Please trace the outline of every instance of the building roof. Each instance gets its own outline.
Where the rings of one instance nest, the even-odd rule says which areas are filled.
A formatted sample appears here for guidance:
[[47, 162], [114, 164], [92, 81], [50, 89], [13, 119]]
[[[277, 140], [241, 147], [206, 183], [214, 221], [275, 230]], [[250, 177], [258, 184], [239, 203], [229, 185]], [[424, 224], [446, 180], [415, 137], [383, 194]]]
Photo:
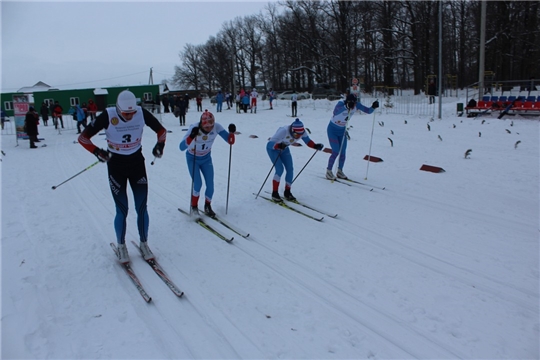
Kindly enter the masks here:
[[58, 89], [55, 89], [51, 88], [51, 86], [41, 81], [40, 81], [35, 84], [35, 85], [27, 87], [23, 87], [18, 90], [17, 92], [22, 93], [30, 93], [42, 91], [56, 90]]
[[94, 95], [107, 95], [108, 93], [107, 89], [97, 88], [96, 87], [93, 91]]

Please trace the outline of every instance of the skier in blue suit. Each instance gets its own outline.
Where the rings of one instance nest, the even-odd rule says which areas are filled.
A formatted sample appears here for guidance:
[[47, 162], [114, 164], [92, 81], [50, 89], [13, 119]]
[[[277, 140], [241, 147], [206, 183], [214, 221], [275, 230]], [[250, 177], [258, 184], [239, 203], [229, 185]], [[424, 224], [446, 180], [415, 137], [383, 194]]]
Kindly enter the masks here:
[[356, 110], [360, 110], [370, 115], [379, 105], [378, 101], [373, 102], [371, 109], [363, 105], [359, 102], [354, 94], [348, 94], [345, 100], [338, 101], [333, 112], [333, 116], [330, 120], [327, 129], [328, 138], [332, 151], [332, 153], [329, 159], [326, 172], [326, 177], [331, 180], [335, 179], [332, 169], [336, 159], [339, 153], [339, 158], [338, 169], [336, 174], [338, 178], [347, 179], [347, 177], [342, 170], [345, 162], [347, 145], [346, 128], [347, 121], [352, 117]]
[[286, 169], [284, 197], [288, 200], [293, 201], [297, 199], [291, 193], [291, 187], [294, 173], [292, 156], [288, 146], [294, 144], [301, 138], [306, 145], [312, 148], [321, 151], [325, 146], [321, 143], [315, 144], [305, 131], [303, 123], [297, 118], [291, 125], [280, 127], [276, 132], [269, 140], [266, 147], [268, 155], [275, 167], [275, 172], [272, 184], [273, 184], [272, 199], [277, 202], [283, 201], [278, 192], [281, 176]]
[[214, 115], [207, 110], [201, 115], [200, 123], [191, 124], [186, 134], [178, 146], [182, 152], [186, 150], [186, 159], [188, 168], [193, 181], [193, 191], [191, 197], [191, 212], [198, 215], [198, 204], [200, 192], [202, 185], [201, 172], [206, 184], [204, 212], [213, 218], [216, 214], [211, 207], [211, 203], [214, 191], [214, 170], [211, 155], [211, 149], [215, 139], [218, 135], [231, 145], [235, 143], [235, 135], [236, 127], [233, 123], [228, 126], [228, 131], [220, 124], [215, 122]]

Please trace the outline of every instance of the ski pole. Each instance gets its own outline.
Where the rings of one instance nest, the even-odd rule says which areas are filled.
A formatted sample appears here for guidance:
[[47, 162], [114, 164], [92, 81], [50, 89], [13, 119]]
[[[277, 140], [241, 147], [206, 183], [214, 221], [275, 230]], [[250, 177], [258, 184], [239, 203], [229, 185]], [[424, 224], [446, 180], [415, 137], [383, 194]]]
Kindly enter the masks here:
[[195, 172], [196, 160], [196, 144], [194, 144], [193, 164], [192, 167], [192, 175], [191, 190], [189, 200], [190, 198], [189, 202], [190, 216], [192, 213], [192, 208], [191, 199], [193, 195], [194, 185]]
[[371, 136], [369, 150], [367, 161], [368, 161], [367, 166], [365, 180], [369, 179], [368, 178], [367, 176], [368, 176], [369, 165], [371, 161], [370, 160], [371, 155], [372, 143], [374, 128], [375, 118], [376, 108], [373, 113], [373, 119]]
[[226, 200], [226, 215], [228, 212], [229, 192], [230, 186], [230, 176], [231, 168], [232, 150], [232, 144], [230, 144], [229, 162], [228, 175], [227, 191]]
[[291, 185], [292, 185], [297, 178], [302, 172], [313, 158], [317, 153], [320, 150], [315, 150], [314, 154], [313, 154], [303, 167], [298, 173], [294, 179], [292, 180]]
[[263, 183], [256, 196], [256, 200], [257, 199], [265, 184], [267, 180], [275, 166], [275, 165], [280, 157], [282, 150], [281, 148], [276, 159], [273, 163], [271, 168]]
[[55, 186], [52, 186], [52, 190], [54, 190], [58, 187], [76, 177], [84, 172], [88, 170], [100, 162], [98, 159], [97, 161], [93, 163], [84, 169], [66, 180], [59, 184]]
[[156, 158], [155, 156], [153, 160], [151, 163], [151, 165], [154, 165]]

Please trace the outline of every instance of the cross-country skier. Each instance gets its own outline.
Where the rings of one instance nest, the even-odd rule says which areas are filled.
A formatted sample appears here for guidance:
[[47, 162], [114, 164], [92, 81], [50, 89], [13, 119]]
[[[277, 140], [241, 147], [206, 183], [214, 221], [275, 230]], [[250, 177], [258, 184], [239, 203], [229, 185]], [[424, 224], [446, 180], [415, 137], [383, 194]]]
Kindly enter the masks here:
[[[79, 143], [87, 150], [95, 155], [99, 161], [107, 163], [109, 184], [116, 208], [116, 215], [114, 223], [117, 238], [119, 261], [123, 263], [129, 263], [129, 256], [125, 241], [128, 210], [127, 185], [128, 181], [132, 190], [137, 214], [137, 224], [140, 240], [140, 246], [143, 256], [147, 260], [155, 258], [148, 246], [148, 228], [149, 218], [147, 210], [148, 183], [141, 143], [144, 125], [148, 126], [157, 133], [157, 142], [152, 151], [155, 157], [161, 158], [165, 144], [167, 131], [151, 113], [137, 105], [135, 95], [127, 90], [123, 90], [117, 97], [116, 107], [106, 108], [91, 124], [87, 126], [78, 138]], [[99, 148], [91, 142], [91, 138], [102, 130], [105, 129], [108, 150]]]
[[347, 142], [346, 129], [347, 120], [358, 110], [360, 110], [370, 115], [379, 105], [378, 101], [373, 101], [371, 108], [366, 107], [359, 102], [354, 94], [348, 94], [345, 100], [338, 101], [334, 109], [332, 118], [330, 120], [327, 129], [328, 138], [332, 151], [332, 153], [329, 159], [326, 172], [326, 178], [331, 180], [335, 179], [332, 169], [339, 152], [339, 158], [338, 169], [336, 174], [338, 178], [347, 179], [347, 176], [343, 173], [343, 169], [346, 157]]
[[206, 186], [204, 211], [208, 215], [212, 217], [216, 215], [211, 206], [211, 203], [214, 191], [214, 170], [211, 155], [211, 149], [215, 139], [219, 134], [228, 144], [233, 145], [235, 141], [235, 135], [236, 127], [233, 123], [228, 126], [228, 131], [220, 124], [215, 122], [215, 118], [213, 114], [206, 109], [201, 116], [199, 123], [191, 124], [186, 134], [178, 146], [182, 152], [186, 150], [186, 156], [187, 166], [193, 181], [193, 191], [191, 197], [191, 212], [197, 214], [198, 212], [198, 204], [202, 182], [201, 173], [204, 178]]
[[294, 173], [292, 157], [288, 146], [295, 143], [301, 138], [306, 145], [312, 148], [321, 151], [324, 147], [323, 143], [314, 143], [305, 131], [303, 123], [297, 118], [291, 125], [283, 126], [279, 128], [276, 132], [269, 140], [266, 146], [267, 152], [271, 160], [275, 167], [275, 172], [272, 183], [272, 199], [277, 202], [283, 201], [278, 191], [282, 174], [284, 170], [286, 171], [284, 197], [288, 200], [296, 200], [291, 191], [291, 187]]

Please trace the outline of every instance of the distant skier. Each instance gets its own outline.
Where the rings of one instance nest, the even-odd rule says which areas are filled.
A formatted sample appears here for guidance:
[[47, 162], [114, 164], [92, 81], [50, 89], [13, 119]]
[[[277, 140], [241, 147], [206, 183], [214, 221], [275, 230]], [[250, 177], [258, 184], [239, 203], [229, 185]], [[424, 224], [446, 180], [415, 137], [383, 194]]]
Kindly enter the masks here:
[[250, 94], [251, 101], [250, 105], [252, 114], [253, 112], [256, 113], [257, 111], [257, 103], [258, 93], [255, 87]]
[[347, 177], [342, 171], [345, 162], [347, 145], [346, 128], [347, 120], [351, 118], [356, 111], [356, 110], [360, 110], [370, 115], [379, 105], [378, 101], [373, 102], [371, 108], [366, 107], [359, 102], [354, 94], [348, 94], [345, 100], [338, 101], [334, 109], [332, 118], [330, 120], [327, 129], [328, 138], [332, 151], [332, 153], [329, 159], [326, 172], [326, 177], [331, 180], [335, 179], [332, 169], [339, 152], [340, 157], [339, 158], [338, 169], [336, 174], [338, 178], [346, 179]]

